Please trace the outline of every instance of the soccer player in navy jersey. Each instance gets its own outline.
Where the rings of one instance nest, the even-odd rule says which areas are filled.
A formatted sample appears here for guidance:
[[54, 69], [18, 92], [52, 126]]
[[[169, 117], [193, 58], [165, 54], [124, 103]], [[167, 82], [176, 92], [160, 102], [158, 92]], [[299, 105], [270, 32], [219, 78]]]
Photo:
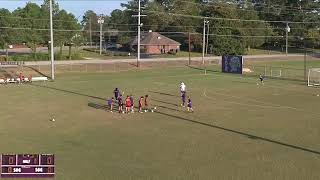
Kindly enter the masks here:
[[191, 99], [192, 98], [188, 97], [188, 103], [187, 108], [188, 112], [193, 112], [192, 103]]
[[113, 113], [113, 109], [114, 97], [110, 98], [112, 99], [108, 99], [107, 103], [111, 113]]
[[121, 93], [120, 96], [118, 98], [118, 107], [119, 113], [122, 113], [123, 111], [123, 104], [124, 106], [123, 101]]
[[182, 92], [181, 99], [182, 97], [182, 102], [181, 106], [185, 107], [186, 97], [186, 92]]
[[120, 92], [118, 88], [115, 88], [114, 92], [114, 96], [116, 100], [118, 99]]

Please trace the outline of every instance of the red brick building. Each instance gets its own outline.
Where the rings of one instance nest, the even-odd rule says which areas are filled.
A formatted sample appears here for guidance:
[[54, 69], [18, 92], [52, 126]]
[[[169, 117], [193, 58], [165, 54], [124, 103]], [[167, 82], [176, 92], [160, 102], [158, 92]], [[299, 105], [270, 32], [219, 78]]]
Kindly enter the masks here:
[[[142, 54], [143, 53], [152, 54], [165, 54], [171, 52], [176, 53], [180, 51], [180, 43], [162, 35], [156, 32], [149, 32], [145, 33], [142, 33], [141, 36], [141, 42], [140, 40], [141, 46], [140, 46]], [[131, 44], [131, 48], [135, 50], [137, 50], [137, 36], [132, 42]]]

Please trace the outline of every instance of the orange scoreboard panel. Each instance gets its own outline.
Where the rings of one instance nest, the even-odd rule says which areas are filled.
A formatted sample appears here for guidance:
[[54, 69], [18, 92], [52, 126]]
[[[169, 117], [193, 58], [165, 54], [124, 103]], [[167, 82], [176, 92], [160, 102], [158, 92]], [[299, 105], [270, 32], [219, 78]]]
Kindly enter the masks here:
[[53, 178], [55, 174], [55, 158], [53, 154], [2, 154], [1, 157], [1, 178]]

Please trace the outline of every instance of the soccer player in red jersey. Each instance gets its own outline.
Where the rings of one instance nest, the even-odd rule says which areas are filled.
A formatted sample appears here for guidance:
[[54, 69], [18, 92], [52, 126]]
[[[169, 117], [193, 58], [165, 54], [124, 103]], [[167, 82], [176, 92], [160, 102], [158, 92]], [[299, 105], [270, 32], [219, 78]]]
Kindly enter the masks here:
[[29, 79], [30, 84], [32, 81], [32, 74], [30, 74]]
[[134, 99], [132, 95], [130, 95], [131, 107], [131, 112], [134, 113]]
[[129, 113], [131, 108], [131, 101], [129, 96], [128, 95], [125, 101], [126, 109], [126, 113]]
[[19, 81], [20, 79], [19, 83], [20, 85], [23, 81], [23, 77], [21, 72], [19, 75]]
[[139, 100], [139, 112], [142, 113], [144, 112], [142, 112], [143, 108], [144, 97], [142, 95]]

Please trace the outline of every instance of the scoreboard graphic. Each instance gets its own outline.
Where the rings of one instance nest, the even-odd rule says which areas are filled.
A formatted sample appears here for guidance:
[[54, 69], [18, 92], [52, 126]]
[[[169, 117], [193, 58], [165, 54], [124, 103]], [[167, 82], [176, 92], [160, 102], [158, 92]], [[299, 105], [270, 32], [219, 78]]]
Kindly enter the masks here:
[[53, 154], [2, 154], [1, 157], [1, 178], [53, 178], [55, 174], [55, 158]]
[[227, 73], [242, 74], [243, 62], [243, 57], [241, 56], [226, 56], [226, 55], [222, 57], [222, 72]]

